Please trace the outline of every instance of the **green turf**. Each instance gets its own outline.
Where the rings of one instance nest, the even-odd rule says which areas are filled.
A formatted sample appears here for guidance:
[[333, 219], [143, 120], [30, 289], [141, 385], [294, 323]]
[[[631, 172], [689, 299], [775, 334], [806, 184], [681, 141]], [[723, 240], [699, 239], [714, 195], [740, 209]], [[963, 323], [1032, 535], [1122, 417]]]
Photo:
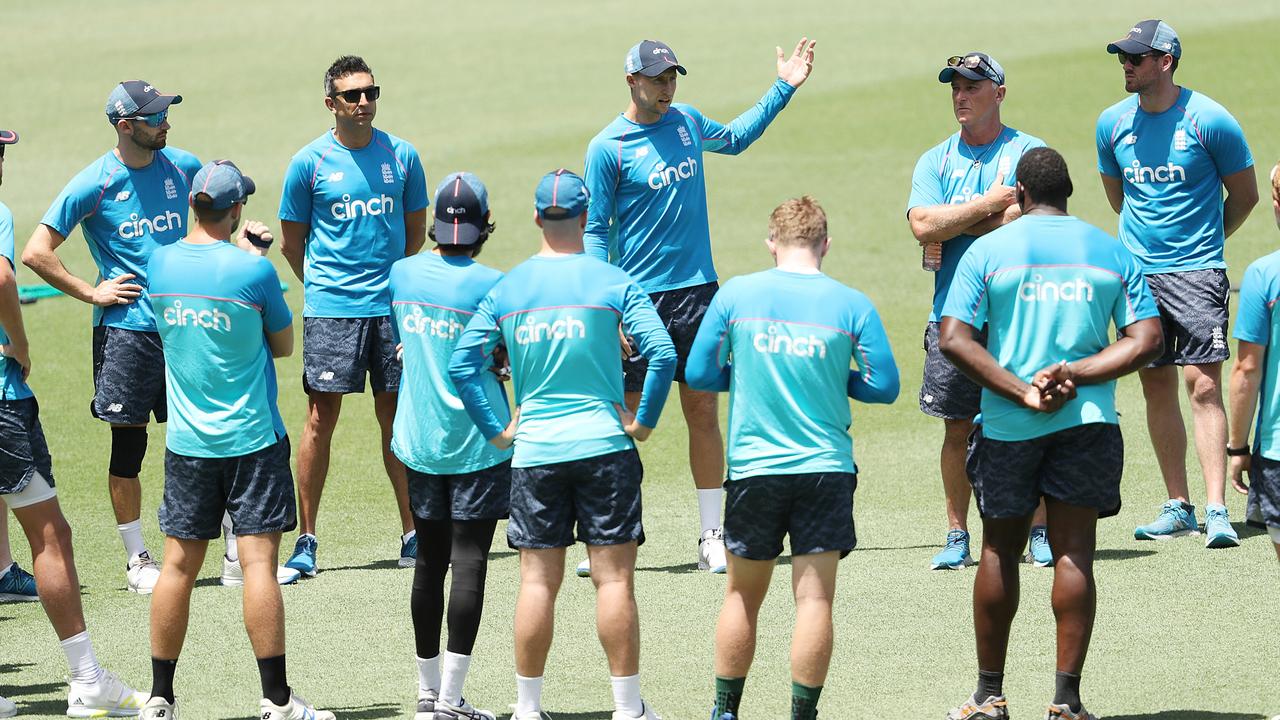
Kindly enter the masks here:
[[[450, 170], [471, 169], [487, 182], [498, 229], [483, 259], [505, 270], [536, 249], [530, 197], [539, 174], [561, 165], [579, 169], [587, 141], [626, 105], [621, 65], [625, 49], [642, 37], [662, 37], [690, 69], [677, 97], [726, 122], [757, 99], [773, 78], [773, 49], [808, 33], [819, 39], [815, 74], [761, 141], [743, 157], [706, 160], [718, 270], [726, 278], [768, 265], [762, 244], [768, 212], [784, 198], [810, 192], [826, 205], [835, 242], [826, 270], [869, 293], [885, 317], [904, 377], [902, 397], [893, 407], [855, 408], [855, 441], [862, 474], [856, 509], [861, 547], [841, 565], [834, 660], [821, 705], [824, 718], [936, 718], [971, 690], [975, 676], [970, 601], [973, 571], [932, 574], [925, 567], [945, 531], [936, 459], [942, 428], [915, 409], [931, 284], [902, 216], [916, 157], [955, 129], [946, 90], [934, 78], [943, 57], [972, 49], [989, 50], [1009, 72], [1005, 120], [1062, 150], [1076, 176], [1075, 213], [1110, 230], [1116, 226], [1095, 175], [1093, 128], [1098, 113], [1123, 95], [1120, 69], [1102, 48], [1152, 9], [1119, 3], [755, 2], [648, 6], [596, 3], [257, 2], [118, 4], [46, 0], [5, 3], [5, 69], [11, 81], [0, 127], [18, 129], [22, 143], [9, 149], [1, 198], [15, 213], [19, 248], [65, 181], [114, 142], [101, 108], [114, 82], [140, 76], [186, 98], [171, 114], [171, 142], [204, 158], [231, 157], [259, 183], [248, 214], [273, 222], [282, 174], [291, 155], [328, 126], [319, 95], [322, 70], [340, 52], [365, 54], [384, 89], [377, 125], [417, 144], [432, 186]], [[1092, 711], [1124, 720], [1249, 720], [1280, 712], [1275, 670], [1277, 561], [1265, 536], [1248, 531], [1240, 549], [1208, 552], [1192, 538], [1166, 544], [1135, 544], [1131, 527], [1152, 517], [1162, 497], [1134, 379], [1119, 390], [1129, 447], [1123, 513], [1100, 527], [1099, 613], [1083, 693]], [[411, 572], [388, 568], [397, 548], [395, 514], [378, 458], [370, 398], [352, 397], [339, 429], [320, 525], [322, 575], [286, 590], [291, 683], [342, 718], [402, 718], [409, 715], [416, 681], [408, 607]], [[147, 599], [123, 592], [123, 558], [104, 489], [108, 432], [85, 411], [90, 394], [89, 308], [55, 297], [25, 308], [35, 365], [32, 379], [53, 453], [62, 503], [73, 527], [88, 622], [102, 661], [142, 688], [149, 684]], [[696, 505], [685, 465], [684, 427], [674, 402], [646, 447], [646, 530], [638, 577], [645, 695], [668, 720], [705, 718], [712, 698], [712, 630], [725, 579], [693, 572]], [[1159, 9], [1180, 32], [1186, 52], [1178, 80], [1221, 101], [1243, 124], [1263, 176], [1280, 153], [1274, 39], [1280, 31], [1280, 5], [1270, 1], [1211, 3], [1170, 0]], [[176, 681], [187, 719], [251, 717], [259, 691], [235, 591], [216, 586], [216, 551], [193, 598], [193, 620]], [[591, 584], [570, 577], [563, 588], [545, 694], [547, 708], [558, 719], [608, 718], [611, 704], [603, 656], [594, 637]], [[30, 717], [56, 716], [64, 710], [64, 661], [39, 607], [0, 605], [0, 688]], [[1039, 717], [1052, 689], [1054, 654], [1048, 571], [1024, 568], [1023, 608], [1012, 637], [1006, 687], [1017, 717]], [[492, 562], [487, 609], [466, 694], [500, 713], [515, 699], [510, 631], [518, 562], [499, 540]], [[743, 707], [748, 718], [782, 718], [788, 705], [789, 568], [783, 563], [763, 612], [756, 661]], [[1227, 246], [1232, 278], [1279, 239], [1265, 202]], [[163, 438], [154, 428], [144, 475], [144, 519], [152, 548], [161, 543], [156, 527]], [[296, 440], [304, 406], [297, 356], [280, 362], [282, 410]], [[92, 264], [77, 233], [61, 256], [80, 276], [90, 277]], [[301, 305], [301, 285], [282, 272], [295, 312]], [[1192, 472], [1193, 500], [1204, 502], [1199, 472]], [[1233, 495], [1230, 510], [1242, 520], [1243, 503]]]

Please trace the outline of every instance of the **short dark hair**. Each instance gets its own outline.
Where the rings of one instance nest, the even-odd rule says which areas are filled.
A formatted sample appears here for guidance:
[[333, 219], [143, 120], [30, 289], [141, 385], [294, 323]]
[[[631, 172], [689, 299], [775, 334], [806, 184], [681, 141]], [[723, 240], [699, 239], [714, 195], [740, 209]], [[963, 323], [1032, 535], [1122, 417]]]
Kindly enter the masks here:
[[[466, 255], [469, 251], [472, 257], [478, 256], [484, 244], [497, 226], [491, 219], [491, 215], [486, 215], [487, 220], [475, 243], [466, 246], [436, 243], [443, 255]], [[428, 223], [427, 234], [432, 241], [436, 242], [435, 223]]]
[[215, 209], [209, 206], [212, 201], [212, 197], [205, 193], [197, 193], [192, 204], [193, 211], [198, 222], [216, 223], [221, 222], [227, 217], [231, 210], [231, 206], [221, 209]]
[[372, 71], [362, 57], [353, 55], [344, 55], [335, 60], [327, 70], [324, 76], [324, 89], [326, 96], [332, 96], [335, 92], [334, 82], [338, 79], [355, 73], [366, 73], [372, 75]]
[[1067, 199], [1073, 192], [1073, 187], [1065, 160], [1057, 151], [1047, 147], [1037, 147], [1025, 153], [1017, 165], [1016, 172], [1017, 181], [1035, 202], [1046, 204], [1065, 209]]

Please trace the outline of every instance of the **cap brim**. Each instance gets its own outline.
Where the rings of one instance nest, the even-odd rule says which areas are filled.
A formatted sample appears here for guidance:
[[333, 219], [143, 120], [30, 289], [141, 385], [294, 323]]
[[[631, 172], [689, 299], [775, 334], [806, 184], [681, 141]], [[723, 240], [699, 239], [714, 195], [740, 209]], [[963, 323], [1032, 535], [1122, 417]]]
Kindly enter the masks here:
[[941, 70], [938, 77], [939, 82], [944, 83], [949, 83], [957, 73], [968, 79], [977, 81], [993, 79], [978, 71], [965, 68], [946, 67]]
[[674, 66], [679, 75], [687, 75], [687, 71], [682, 65], [675, 63], [656, 63], [643, 67], [636, 73], [651, 77], [656, 77]]
[[543, 208], [538, 212], [544, 220], [559, 221], [575, 219], [588, 212], [585, 206], [582, 210], [575, 212], [571, 209], [555, 206]]
[[155, 114], [164, 110], [172, 104], [177, 104], [182, 102], [182, 96], [178, 95], [159, 95], [144, 106], [139, 108], [135, 114], [139, 116]]
[[256, 185], [252, 179], [247, 176], [241, 176], [241, 177], [245, 191], [246, 198], [254, 194], [256, 190]]
[[1139, 54], [1156, 49], [1139, 41], [1127, 38], [1110, 43], [1106, 48], [1108, 53], [1115, 54], [1122, 52], [1130, 54]]
[[444, 245], [473, 245], [477, 243], [482, 230], [476, 225], [469, 222], [451, 222], [434, 219], [434, 239], [437, 244]]
[[16, 132], [9, 130], [0, 130], [0, 144], [8, 145], [17, 143], [19, 138]]

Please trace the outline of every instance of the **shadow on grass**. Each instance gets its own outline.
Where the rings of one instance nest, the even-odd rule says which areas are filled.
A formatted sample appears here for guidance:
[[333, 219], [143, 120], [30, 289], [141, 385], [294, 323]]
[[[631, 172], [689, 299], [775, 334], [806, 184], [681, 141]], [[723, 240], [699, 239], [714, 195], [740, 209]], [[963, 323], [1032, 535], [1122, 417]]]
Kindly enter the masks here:
[[398, 563], [398, 559], [385, 559], [383, 560], [374, 561], [364, 565], [359, 565], [331, 567], [322, 567], [321, 572], [359, 571], [366, 570], [395, 569], [399, 569]]
[[[32, 667], [35, 663], [0, 663], [0, 674], [18, 672], [27, 667]], [[5, 619], [13, 619], [11, 618], [2, 618]]]
[[44, 700], [27, 703], [18, 703], [18, 708], [20, 712], [20, 716], [35, 715], [56, 716], [65, 716], [67, 709], [67, 700], [65, 698], [56, 700]]
[[1241, 539], [1267, 534], [1265, 527], [1261, 528], [1251, 525], [1245, 522], [1233, 522], [1231, 524]]
[[[595, 711], [571, 713], [563, 713], [559, 712], [553, 713], [544, 711], [543, 718], [547, 720], [609, 720], [613, 717], [612, 712], [604, 711]], [[509, 714], [497, 716], [503, 720], [510, 720], [513, 716]]]
[[907, 550], [928, 549], [940, 547], [936, 544], [928, 544], [926, 545], [898, 546], [883, 547], [863, 546], [859, 545], [852, 551], [856, 553], [861, 552], [896, 551]]
[[1095, 551], [1095, 560], [1101, 561], [1122, 560], [1127, 560], [1140, 558], [1157, 554], [1155, 550], [1136, 549], [1124, 548], [1106, 548]]
[[[380, 720], [384, 718], [390, 718], [401, 717], [403, 712], [398, 704], [381, 703], [370, 705], [346, 707], [324, 707], [319, 709], [331, 710], [336, 716], [345, 720]], [[238, 716], [234, 718], [226, 718], [223, 720], [241, 720], [242, 716]]]
[[1152, 713], [1125, 715], [1108, 715], [1106, 720], [1266, 720], [1267, 716], [1253, 713], [1219, 712], [1200, 710], [1165, 710]]
[[675, 574], [684, 574], [698, 572], [697, 563], [687, 563], [685, 564], [679, 564], [664, 566], [652, 566], [646, 567], [644, 566], [636, 568], [638, 572], [659, 572]]
[[498, 560], [517, 556], [518, 552], [511, 550], [504, 551], [492, 551], [489, 555], [489, 560]]
[[64, 683], [57, 682], [55, 683], [43, 683], [24, 686], [7, 686], [5, 690], [5, 696], [11, 699], [16, 697], [51, 694], [65, 691], [68, 686]]

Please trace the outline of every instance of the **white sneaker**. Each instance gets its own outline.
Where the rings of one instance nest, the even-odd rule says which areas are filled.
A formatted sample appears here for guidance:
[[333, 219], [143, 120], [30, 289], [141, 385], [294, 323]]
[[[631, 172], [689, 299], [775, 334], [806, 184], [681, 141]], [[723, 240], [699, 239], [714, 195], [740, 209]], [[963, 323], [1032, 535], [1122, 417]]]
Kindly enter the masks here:
[[121, 680], [113, 673], [103, 670], [97, 682], [93, 684], [83, 684], [71, 681], [68, 699], [67, 716], [75, 718], [130, 717], [137, 716], [148, 700], [148, 695], [135, 691]]
[[590, 565], [590, 560], [589, 557], [579, 563], [576, 569], [576, 575], [579, 577], [590, 577], [591, 572]]
[[436, 704], [438, 700], [438, 694], [436, 690], [428, 689], [420, 695], [417, 701], [416, 710], [413, 720], [434, 720]]
[[436, 700], [434, 720], [496, 720], [495, 714], [487, 710], [476, 709], [464, 699], [460, 699], [459, 705], [454, 705], [442, 700]]
[[7, 718], [16, 716], [17, 709], [15, 704], [4, 697], [0, 696], [0, 718]]
[[[238, 587], [244, 585], [244, 577], [242, 568], [238, 560], [232, 562], [224, 554], [223, 561], [223, 568], [221, 578], [221, 585], [229, 587]], [[296, 583], [301, 578], [301, 573], [294, 569], [283, 566], [278, 566], [276, 576], [279, 585], [288, 585]]]
[[143, 552], [135, 555], [130, 558], [126, 568], [127, 589], [138, 594], [148, 595], [152, 593], [155, 585], [159, 578], [161, 570], [159, 563], [152, 559], [148, 552], [144, 550]]
[[264, 697], [260, 703], [260, 720], [337, 720], [332, 712], [316, 709], [295, 693], [291, 695], [289, 703], [284, 706], [278, 706]]
[[652, 708], [642, 701], [642, 705], [643, 711], [641, 715], [632, 717], [624, 714], [620, 711], [615, 711], [612, 715], [612, 720], [661, 720], [661, 717], [654, 712]]
[[722, 528], [714, 528], [703, 533], [698, 543], [698, 569], [717, 574], [724, 574], [727, 569], [727, 563]]
[[177, 702], [170, 704], [163, 697], [153, 696], [147, 702], [144, 706], [139, 716], [140, 720], [177, 720], [178, 716]]

